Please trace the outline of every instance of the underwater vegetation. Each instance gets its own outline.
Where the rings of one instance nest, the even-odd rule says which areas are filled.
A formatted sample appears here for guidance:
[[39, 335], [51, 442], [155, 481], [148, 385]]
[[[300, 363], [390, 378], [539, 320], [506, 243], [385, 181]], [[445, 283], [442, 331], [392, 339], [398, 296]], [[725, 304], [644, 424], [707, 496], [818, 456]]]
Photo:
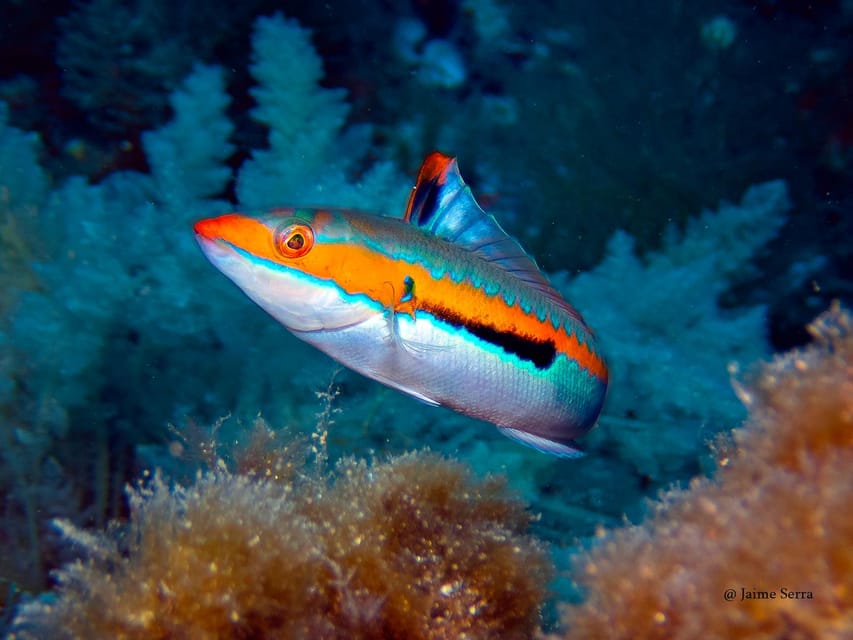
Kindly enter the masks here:
[[341, 460], [331, 475], [305, 464], [305, 450], [296, 445], [268, 451], [263, 444], [273, 442], [267, 426], [260, 420], [253, 431], [258, 446], [248, 445], [230, 470], [221, 459], [187, 486], [171, 486], [158, 474], [128, 492], [131, 508], [128, 526], [95, 535], [63, 521], [59, 525], [67, 539], [83, 549], [87, 557], [58, 571], [56, 597], [47, 597], [22, 608], [12, 638], [86, 638], [90, 639], [225, 638], [401, 638], [530, 638], [553, 570], [545, 546], [525, 533], [533, 516], [507, 491], [504, 478], [475, 479], [462, 464], [428, 452], [399, 455], [384, 461]]
[[[317, 423], [317, 392], [334, 380], [336, 414], [327, 441], [329, 459], [379, 460], [340, 467], [381, 466], [423, 446], [454, 458], [480, 476], [498, 471], [538, 515], [526, 531], [545, 541], [558, 570], [554, 600], [570, 599], [566, 567], [597, 530], [640, 522], [657, 492], [712, 472], [707, 441], [741, 423], [748, 412], [731, 388], [728, 364], [755, 362], [808, 340], [803, 326], [836, 297], [849, 307], [853, 291], [853, 3], [838, 0], [608, 3], [511, 3], [505, 0], [329, 2], [281, 2], [48, 0], [0, 3], [0, 469], [0, 636], [22, 601], [34, 607], [55, 603], [53, 572], [76, 558], [68, 539], [91, 542], [91, 579], [114, 568], [97, 562], [97, 550], [113, 546], [128, 561], [135, 542], [120, 535], [145, 519], [146, 505], [185, 505], [188, 495], [255, 491], [258, 475], [208, 460], [206, 476], [178, 455], [167, 424], [208, 424], [229, 413], [222, 441], [244, 443], [259, 412], [274, 429], [308, 434]], [[205, 261], [191, 237], [193, 221], [230, 212], [296, 205], [359, 208], [375, 214], [402, 215], [419, 161], [435, 149], [457, 156], [480, 203], [534, 256], [553, 284], [593, 327], [613, 375], [600, 422], [580, 443], [588, 455], [573, 462], [556, 461], [511, 444], [486, 425], [440, 408], [426, 407], [345, 370], [301, 343], [240, 296]], [[617, 588], [611, 606], [645, 621], [648, 614]], [[677, 528], [675, 519], [662, 515], [637, 529], [640, 536]], [[675, 571], [690, 566], [655, 536], [659, 558]], [[314, 484], [331, 496], [346, 477], [322, 475]], [[705, 493], [728, 476], [735, 454], [712, 481], [693, 481]], [[784, 520], [774, 498], [751, 511]], [[300, 476], [287, 480], [302, 497], [312, 495]], [[658, 587], [670, 577], [663, 563], [651, 571]], [[650, 597], [655, 622], [671, 612]], [[599, 607], [595, 582], [588, 582], [590, 608]], [[765, 413], [753, 402], [750, 432]], [[700, 545], [705, 519], [697, 514], [695, 545]], [[691, 504], [689, 491], [665, 500]], [[805, 616], [807, 603], [786, 602]], [[734, 487], [724, 510], [737, 507]], [[131, 512], [125, 486], [135, 486]], [[747, 526], [745, 512], [730, 519]]]
[[[230, 163], [237, 145], [224, 67], [197, 64], [169, 96], [170, 120], [139, 138], [146, 171], [114, 171], [97, 181], [80, 174], [63, 179], [45, 167], [46, 138], [11, 125], [9, 110], [0, 111], [1, 253], [0, 260], [0, 407], [2, 411], [0, 491], [4, 497], [3, 534], [8, 548], [22, 551], [0, 557], [3, 578], [25, 592], [44, 589], [48, 570], [61, 564], [64, 551], [48, 522], [63, 515], [79, 525], [101, 526], [124, 513], [122, 487], [142, 470], [164, 462], [150, 450], [164, 442], [163, 424], [194, 418], [207, 423], [226, 413], [250, 421], [260, 410], [271, 424], [311, 430], [314, 419], [314, 391], [325, 386], [333, 364], [288, 337], [280, 327], [254, 311], [209, 268], [192, 240], [191, 224], [200, 218], [234, 209], [225, 196], [232, 187], [240, 206], [250, 210], [282, 203], [352, 207], [400, 216], [412, 183], [390, 159], [367, 163], [373, 128], [347, 123], [352, 109], [342, 91], [321, 86], [325, 65], [312, 46], [311, 33], [292, 20], [276, 15], [256, 19], [252, 35], [253, 119], [266, 128], [268, 142], [254, 147], [235, 173]], [[341, 411], [330, 444], [336, 455], [370, 449], [401, 452], [429, 443], [468, 461], [479, 471], [502, 469], [528, 499], [539, 499], [549, 485], [549, 528], [562, 534], [589, 533], [603, 518], [614, 523], [648, 491], [697, 472], [704, 425], [734, 426], [743, 416], [728, 387], [725, 365], [732, 356], [751, 361], [765, 353], [763, 304], [721, 309], [719, 297], [744, 274], [785, 222], [790, 200], [785, 183], [778, 181], [751, 190], [738, 205], [723, 205], [716, 214], [708, 212], [682, 233], [672, 225], [661, 253], [639, 257], [627, 233], [616, 233], [601, 268], [577, 277], [563, 271], [553, 281], [596, 327], [618, 383], [597, 435], [590, 438], [588, 459], [570, 471], [484, 437], [485, 425], [407, 401], [348, 374], [341, 375]], [[666, 376], [685, 383], [659, 394]]]
[[[553, 568], [544, 546], [526, 532], [533, 516], [506, 489], [503, 479], [475, 480], [464, 465], [427, 452], [405, 454], [380, 461], [341, 460], [332, 474], [323, 473], [324, 455], [314, 444], [315, 465], [305, 465], [307, 447], [297, 441], [282, 447], [259, 418], [251, 439], [226, 462], [216, 457], [214, 446], [200, 447], [209, 467], [190, 483], [170, 485], [158, 473], [128, 491], [132, 511], [128, 524], [93, 534], [62, 520], [57, 524], [66, 539], [83, 550], [85, 556], [57, 572], [57, 588], [21, 607], [11, 638], [534, 638]], [[563, 607], [564, 638], [843, 638], [853, 629], [853, 518], [848, 507], [853, 494], [848, 472], [853, 462], [853, 319], [837, 305], [812, 323], [815, 345], [774, 358], [736, 386], [751, 415], [730, 441], [718, 443], [718, 468], [714, 479], [695, 478], [688, 489], [665, 493], [642, 524], [599, 533], [590, 550], [578, 554], [572, 576], [583, 587], [584, 602]]]
[[583, 603], [565, 607], [562, 618], [569, 631], [563, 638], [655, 638], [681, 640], [708, 638], [849, 638], [853, 628], [853, 482], [853, 318], [836, 305], [809, 326], [816, 344], [780, 356], [756, 369], [746, 383], [737, 383], [739, 396], [751, 413], [747, 422], [733, 433], [731, 441], [718, 445], [718, 468], [713, 479], [695, 478], [688, 489], [665, 492], [642, 524], [613, 531], [600, 531], [592, 550], [576, 559], [574, 575], [587, 597]]

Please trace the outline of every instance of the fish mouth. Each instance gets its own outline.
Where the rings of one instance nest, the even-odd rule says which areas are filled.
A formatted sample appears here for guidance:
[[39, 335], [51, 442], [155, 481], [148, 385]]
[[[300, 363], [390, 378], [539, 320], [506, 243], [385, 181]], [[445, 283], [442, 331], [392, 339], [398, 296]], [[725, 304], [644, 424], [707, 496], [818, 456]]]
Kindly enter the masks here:
[[203, 253], [214, 266], [221, 269], [221, 262], [237, 255], [236, 248], [227, 241], [221, 238], [208, 236], [196, 231], [196, 240]]
[[342, 331], [354, 328], [368, 320], [370, 317], [358, 317], [350, 321], [337, 324], [329, 324], [314, 328], [308, 329], [296, 329], [288, 327], [291, 332], [298, 337], [303, 336], [309, 336], [318, 334]]

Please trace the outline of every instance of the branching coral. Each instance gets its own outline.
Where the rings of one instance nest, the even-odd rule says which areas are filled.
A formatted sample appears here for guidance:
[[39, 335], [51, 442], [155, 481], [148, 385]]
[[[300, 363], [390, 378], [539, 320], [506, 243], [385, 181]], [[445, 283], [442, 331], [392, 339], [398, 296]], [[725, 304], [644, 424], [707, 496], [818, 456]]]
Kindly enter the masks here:
[[609, 242], [606, 257], [599, 266], [563, 284], [559, 275], [554, 281], [599, 332], [602, 345], [610, 355], [611, 388], [600, 429], [594, 430], [585, 444], [629, 461], [640, 473], [661, 484], [696, 473], [703, 444], [713, 433], [704, 432], [706, 424], [718, 430], [733, 428], [746, 416], [727, 382], [726, 367], [732, 359], [750, 363], [765, 355], [765, 309], [760, 306], [723, 309], [719, 301], [723, 293], [753, 268], [750, 263], [783, 226], [790, 203], [785, 182], [775, 181], [751, 187], [738, 204], [722, 204], [717, 212], [708, 211], [689, 221], [682, 233], [672, 225], [667, 228], [662, 250], [638, 258], [632, 237], [620, 231]]
[[[52, 404], [19, 401], [21, 372], [27, 366], [17, 351], [18, 341], [13, 332], [10, 336], [8, 322], [9, 310], [15, 308], [23, 292], [32, 292], [41, 286], [30, 264], [39, 252], [23, 230], [39, 217], [49, 186], [48, 177], [36, 163], [43, 149], [39, 137], [7, 125], [7, 107], [0, 101], [0, 503], [4, 504], [0, 517], [0, 546], [8, 551], [0, 556], [0, 604], [4, 601], [9, 583], [24, 588], [43, 588], [42, 557], [46, 547], [40, 539], [42, 518], [67, 512], [76, 503], [63, 488], [55, 462], [47, 458], [46, 452], [52, 439], [62, 431], [62, 427], [50, 419]], [[30, 418], [27, 422], [19, 419], [22, 413]], [[65, 508], [55, 508], [62, 502]]]
[[254, 61], [250, 72], [259, 84], [251, 91], [258, 105], [251, 111], [254, 119], [269, 128], [268, 149], [256, 149], [240, 169], [236, 190], [241, 206], [250, 209], [283, 205], [331, 206], [338, 207], [344, 205], [389, 214], [401, 214], [407, 197], [408, 178], [399, 174], [390, 162], [377, 162], [354, 181], [348, 177], [355, 174], [369, 148], [370, 127], [354, 127], [342, 130], [350, 109], [342, 90], [319, 87], [323, 74], [322, 60], [311, 46], [311, 32], [278, 14], [257, 19], [252, 40]]
[[[300, 401], [328, 372], [329, 362], [316, 359], [296, 372], [290, 359], [265, 356], [282, 349], [282, 328], [259, 316], [255, 320], [199, 254], [191, 229], [194, 219], [226, 211], [232, 206], [221, 199], [233, 176], [226, 162], [232, 152], [226, 74], [221, 67], [198, 65], [171, 95], [171, 122], [141, 137], [150, 172], [114, 172], [94, 185], [80, 175], [53, 186], [38, 162], [42, 151], [37, 137], [6, 125], [6, 107], [0, 106], [0, 309], [0, 461], [15, 460], [0, 467], [0, 493], [9, 507], [0, 519], [0, 540], [9, 550], [0, 563], [6, 570], [1, 577], [33, 591], [44, 587], [40, 567], [55, 566], [56, 558], [45, 554], [43, 521], [64, 513], [95, 522], [113, 515], [128, 471], [136, 464], [134, 448], [160, 432], [162, 423], [190, 414], [205, 418], [229, 410], [239, 417], [263, 410], [279, 423], [310, 424], [312, 407]], [[301, 77], [278, 75], [278, 84], [257, 92], [258, 101], [271, 109], [287, 97], [288, 80], [313, 115], [308, 143], [325, 142], [315, 165], [289, 159], [298, 176], [337, 176], [321, 182], [329, 203], [355, 207], [399, 189], [392, 201], [404, 206], [409, 180], [397, 180], [389, 164], [361, 176], [360, 184], [349, 183], [350, 171], [332, 170], [353, 154], [340, 152], [354, 138], [340, 129], [347, 110], [342, 95], [317, 87], [322, 68], [305, 31], [279, 17], [258, 21], [256, 68], [269, 71], [279, 58], [266, 62], [265, 57], [283, 48]], [[67, 25], [66, 45], [82, 37], [85, 51], [110, 64], [124, 64], [104, 55], [91, 30], [100, 23], [96, 13], [109, 10], [109, 2], [97, 0], [79, 5]], [[305, 123], [278, 118], [276, 131], [301, 129]], [[34, 497], [55, 496], [63, 512]], [[277, 193], [277, 204], [293, 203], [291, 193]], [[102, 38], [115, 41], [116, 28], [106, 28]], [[146, 56], [133, 59], [157, 74]], [[150, 80], [138, 79], [138, 90], [150, 91]], [[133, 33], [151, 23], [125, 25]], [[59, 484], [76, 497], [52, 491]], [[299, 150], [281, 146], [276, 148], [287, 155]], [[27, 541], [28, 553], [20, 552], [21, 541]], [[270, 30], [282, 39], [271, 43]], [[163, 2], [150, 10], [168, 9]], [[332, 104], [320, 114], [319, 105]]]
[[258, 455], [258, 448], [249, 447], [259, 465], [236, 474], [220, 468], [198, 476], [194, 485], [171, 487], [157, 475], [146, 486], [130, 491], [131, 521], [125, 536], [93, 535], [62, 522], [63, 533], [86, 550], [89, 558], [60, 570], [56, 599], [42, 599], [22, 608], [13, 638], [465, 638], [526, 638], [532, 635], [551, 570], [544, 547], [524, 532], [531, 518], [521, 503], [507, 496], [501, 479], [474, 480], [463, 466], [428, 453], [407, 454], [384, 462], [342, 461], [333, 480], [295, 464], [292, 450], [278, 456]]
[[235, 3], [224, 0], [188, 0], [178, 3], [167, 0], [81, 0], [73, 3], [68, 14], [59, 20], [60, 31], [56, 49], [57, 60], [61, 69], [63, 94], [81, 110], [81, 114], [102, 134], [123, 139], [133, 138], [135, 132], [161, 124], [167, 115], [169, 91], [174, 90], [196, 61], [211, 60], [214, 51], [219, 51], [218, 60], [223, 61], [222, 49], [241, 36], [258, 4], [254, 2]]
[[806, 350], [789, 353], [762, 367], [753, 381], [738, 390], [751, 414], [745, 427], [735, 432], [733, 445], [721, 448], [717, 479], [695, 481], [689, 490], [666, 494], [646, 523], [610, 534], [576, 564], [580, 582], [589, 594], [585, 603], [567, 608], [564, 618], [570, 629], [567, 638], [826, 638], [848, 637], [853, 626], [853, 517], [850, 507], [853, 491], [849, 473], [853, 465], [853, 323], [837, 306], [811, 325], [817, 343]]
[[[0, 102], [0, 246], [0, 316], [4, 317], [12, 305], [15, 294], [21, 291], [35, 288], [36, 284], [28, 262], [32, 257], [32, 249], [23, 236], [19, 219], [34, 217], [47, 192], [48, 177], [38, 164], [38, 158], [43, 149], [38, 135], [22, 131], [7, 124], [8, 110], [6, 103]], [[0, 396], [3, 385], [0, 381]]]
[[163, 118], [166, 110], [167, 92], [190, 67], [189, 57], [184, 53], [189, 44], [169, 26], [168, 4], [143, 2], [119, 3], [109, 0], [91, 0], [77, 6], [62, 22], [62, 35], [58, 44], [58, 58], [63, 69], [64, 93], [102, 127], [120, 133]]

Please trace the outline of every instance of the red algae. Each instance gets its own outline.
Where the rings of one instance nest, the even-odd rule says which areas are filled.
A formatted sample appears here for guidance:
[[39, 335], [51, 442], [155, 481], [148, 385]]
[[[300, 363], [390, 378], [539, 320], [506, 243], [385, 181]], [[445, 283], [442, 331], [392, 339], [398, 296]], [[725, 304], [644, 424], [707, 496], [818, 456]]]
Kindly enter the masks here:
[[575, 578], [586, 594], [586, 601], [563, 608], [563, 622], [568, 630], [564, 638], [663, 638], [679, 640], [717, 638], [849, 638], [853, 628], [853, 483], [849, 472], [853, 467], [853, 334], [850, 316], [835, 305], [809, 327], [816, 341], [806, 349], [790, 352], [761, 367], [738, 390], [751, 415], [728, 446], [720, 446], [716, 478], [695, 480], [688, 489], [666, 493], [644, 523], [603, 534], [595, 547], [577, 561]]

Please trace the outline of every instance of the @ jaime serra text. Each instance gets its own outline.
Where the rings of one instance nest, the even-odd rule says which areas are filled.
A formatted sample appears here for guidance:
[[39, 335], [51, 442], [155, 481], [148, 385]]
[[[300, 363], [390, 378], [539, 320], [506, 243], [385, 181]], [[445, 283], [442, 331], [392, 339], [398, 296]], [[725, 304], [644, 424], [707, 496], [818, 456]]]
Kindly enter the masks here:
[[813, 591], [797, 589], [789, 587], [782, 587], [775, 589], [762, 589], [740, 586], [725, 589], [723, 593], [724, 600], [729, 602], [734, 601], [761, 600], [784, 600], [789, 599], [806, 600], [810, 600], [814, 599]]

